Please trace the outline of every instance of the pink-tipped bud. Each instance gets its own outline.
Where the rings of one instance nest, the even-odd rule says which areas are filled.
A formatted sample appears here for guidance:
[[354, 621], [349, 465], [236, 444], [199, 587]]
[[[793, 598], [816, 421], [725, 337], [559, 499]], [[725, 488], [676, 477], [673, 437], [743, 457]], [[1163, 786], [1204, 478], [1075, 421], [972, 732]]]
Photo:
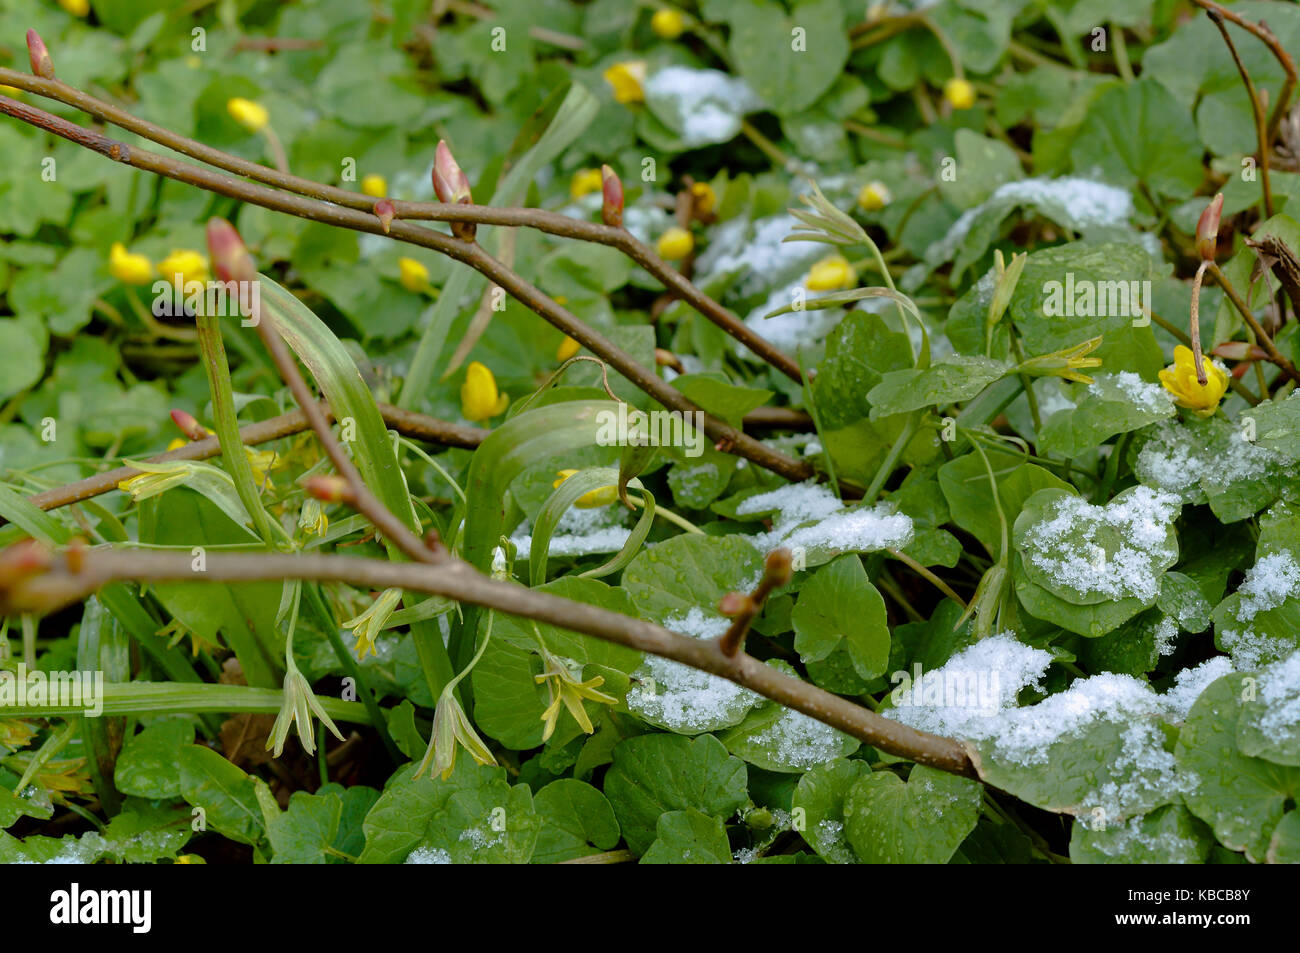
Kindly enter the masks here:
[[30, 58], [31, 70], [37, 76], [48, 79], [55, 79], [55, 73], [51, 57], [44, 42], [38, 33], [33, 29], [28, 29], [26, 36], [26, 40]]
[[[469, 205], [473, 203], [470, 185], [467, 177], [458, 164], [444, 140], [440, 140], [437, 147], [432, 175], [434, 191], [440, 202], [447, 204], [458, 204]], [[454, 236], [465, 241], [474, 241], [476, 233], [476, 224], [471, 222], [451, 222], [450, 226]]]
[[1217, 239], [1224, 198], [1222, 193], [1218, 193], [1202, 213], [1198, 221], [1196, 232], [1196, 247], [1198, 254], [1203, 261], [1213, 262], [1217, 249]]
[[221, 282], [254, 282], [257, 278], [257, 269], [252, 257], [234, 227], [226, 220], [213, 217], [207, 224], [207, 242], [213, 271]]
[[624, 201], [624, 193], [621, 181], [609, 165], [602, 165], [601, 169], [602, 181], [602, 194], [603, 198], [601, 213], [603, 223], [609, 226], [622, 227], [623, 223]]
[[340, 476], [334, 475], [317, 475], [309, 478], [304, 484], [305, 491], [314, 498], [323, 502], [340, 503], [350, 502], [354, 497], [351, 487], [347, 480]]
[[1220, 344], [1210, 352], [1214, 355], [1225, 359], [1237, 361], [1251, 361], [1266, 360], [1269, 356], [1262, 348], [1245, 342], [1232, 341]]
[[725, 617], [734, 617], [753, 611], [753, 602], [749, 595], [740, 592], [732, 591], [724, 595], [718, 603], [718, 612]]
[[200, 425], [196, 418], [187, 412], [179, 409], [173, 409], [170, 414], [172, 420], [179, 430], [189, 439], [193, 441], [203, 440], [209, 435], [206, 429]]
[[7, 589], [23, 579], [46, 570], [52, 565], [52, 552], [47, 545], [33, 539], [24, 539], [0, 551], [0, 590]]
[[396, 215], [396, 209], [394, 203], [388, 199], [383, 199], [375, 203], [373, 209], [374, 213], [378, 218], [385, 234], [389, 233], [391, 223]]
[[782, 547], [769, 552], [765, 560], [765, 577], [775, 586], [782, 586], [790, 580], [792, 573], [792, 553], [788, 548]]

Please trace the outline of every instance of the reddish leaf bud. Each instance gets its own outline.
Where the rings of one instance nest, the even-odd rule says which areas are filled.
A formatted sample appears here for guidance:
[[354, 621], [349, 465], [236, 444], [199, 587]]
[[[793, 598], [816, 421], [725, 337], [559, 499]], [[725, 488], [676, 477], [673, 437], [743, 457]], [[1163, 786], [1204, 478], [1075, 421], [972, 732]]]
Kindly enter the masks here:
[[213, 270], [220, 281], [227, 282], [254, 282], [257, 278], [257, 269], [252, 257], [234, 227], [226, 220], [214, 217], [207, 223], [207, 242]]
[[389, 233], [391, 223], [395, 217], [396, 213], [395, 204], [390, 200], [384, 199], [375, 203], [373, 210], [378, 219], [385, 234]]
[[723, 596], [718, 605], [718, 610], [721, 615], [728, 617], [734, 617], [752, 611], [753, 605], [750, 596], [741, 592], [732, 591]]
[[[432, 176], [434, 190], [440, 202], [447, 204], [474, 204], [468, 179], [457, 163], [445, 141], [440, 139], [437, 147]], [[465, 241], [473, 241], [476, 234], [476, 224], [468, 222], [450, 222], [453, 235]]]
[[189, 439], [193, 441], [203, 440], [209, 435], [206, 429], [188, 412], [178, 409], [173, 409], [170, 415], [177, 428]]
[[304, 485], [305, 491], [314, 498], [323, 502], [341, 503], [350, 503], [354, 496], [351, 486], [345, 478], [335, 475], [317, 475], [309, 478]]
[[788, 548], [782, 547], [769, 552], [765, 560], [765, 574], [769, 582], [776, 586], [782, 586], [790, 580], [792, 573], [792, 553]]
[[26, 40], [29, 52], [32, 73], [45, 79], [55, 79], [55, 73], [51, 57], [43, 40], [34, 29], [28, 29], [26, 36]]
[[1201, 259], [1210, 262], [1214, 260], [1217, 249], [1217, 237], [1220, 225], [1221, 213], [1224, 199], [1223, 194], [1219, 192], [1202, 213], [1198, 221], [1196, 232], [1196, 248]]
[[603, 223], [609, 226], [622, 227], [623, 223], [624, 199], [623, 187], [620, 179], [609, 165], [601, 165], [603, 199], [601, 213]]

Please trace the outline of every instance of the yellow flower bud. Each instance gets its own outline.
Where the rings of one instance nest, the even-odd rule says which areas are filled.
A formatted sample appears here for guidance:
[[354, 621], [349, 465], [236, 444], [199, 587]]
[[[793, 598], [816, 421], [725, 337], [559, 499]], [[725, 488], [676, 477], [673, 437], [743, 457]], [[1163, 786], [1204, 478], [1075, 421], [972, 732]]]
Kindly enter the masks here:
[[695, 213], [701, 217], [706, 217], [712, 214], [716, 206], [716, 192], [708, 182], [697, 182], [692, 184], [690, 190], [694, 200]]
[[854, 287], [857, 283], [857, 275], [851, 264], [843, 257], [837, 254], [828, 256], [813, 264], [804, 283], [810, 291], [836, 291]]
[[418, 293], [425, 290], [428, 286], [430, 276], [428, 270], [420, 261], [407, 257], [401, 257], [398, 262], [400, 283], [405, 289], [414, 293]]
[[1229, 385], [1229, 375], [1219, 366], [1203, 356], [1202, 367], [1206, 374], [1207, 381], [1204, 386], [1198, 383], [1194, 355], [1191, 349], [1179, 344], [1174, 350], [1174, 363], [1167, 368], [1159, 371], [1158, 376], [1165, 389], [1174, 396], [1179, 406], [1192, 410], [1199, 416], [1208, 417], [1216, 411]]
[[617, 102], [626, 104], [644, 101], [643, 85], [646, 78], [646, 63], [642, 61], [624, 61], [608, 67], [603, 73], [604, 78], [612, 88], [614, 97]]
[[566, 361], [575, 356], [580, 349], [580, 345], [578, 341], [566, 335], [556, 351], [556, 357], [557, 361], [562, 362]]
[[[599, 487], [580, 496], [574, 505], [579, 508], [596, 508], [610, 505], [618, 499], [617, 487], [613, 484], [605, 487]], [[565, 469], [558, 472], [559, 478], [552, 483], [553, 488], [557, 488], [567, 480], [579, 471], [575, 469]]]
[[657, 250], [660, 257], [669, 261], [677, 261], [685, 258], [694, 250], [694, 239], [691, 232], [678, 226], [670, 228], [661, 235], [657, 243]]
[[970, 109], [975, 103], [975, 90], [971, 83], [963, 78], [955, 77], [945, 82], [944, 91], [944, 98], [956, 109], [961, 110]]
[[235, 97], [228, 100], [227, 109], [230, 116], [238, 123], [249, 131], [254, 133], [259, 132], [268, 125], [269, 115], [265, 107], [258, 103], [241, 97]]
[[508, 405], [508, 398], [506, 394], [498, 392], [496, 381], [490, 369], [477, 360], [468, 365], [465, 379], [461, 389], [462, 413], [465, 419], [474, 422], [485, 420], [503, 413]]
[[892, 198], [891, 193], [885, 185], [877, 180], [863, 186], [858, 195], [857, 200], [860, 207], [867, 211], [877, 211], [889, 204]]
[[603, 182], [601, 171], [597, 169], [582, 169], [575, 173], [572, 178], [570, 188], [571, 199], [577, 200], [588, 194], [601, 190]]
[[653, 16], [651, 20], [651, 26], [656, 35], [667, 40], [674, 40], [684, 32], [685, 26], [685, 20], [681, 13], [676, 10], [668, 9], [659, 9]]
[[89, 10], [89, 4], [88, 0], [58, 0], [58, 5], [71, 15], [81, 18], [87, 17]]
[[148, 258], [142, 255], [128, 252], [122, 243], [118, 242], [111, 246], [109, 262], [109, 270], [113, 277], [124, 283], [132, 285], [140, 285], [148, 283], [153, 277], [154, 269]]
[[158, 264], [158, 273], [165, 281], [173, 281], [178, 274], [182, 288], [191, 281], [206, 282], [209, 276], [207, 258], [198, 251], [173, 249], [169, 255]]
[[388, 186], [386, 180], [382, 175], [374, 174], [368, 174], [362, 178], [361, 185], [361, 191], [365, 194], [377, 198], [384, 198], [387, 194]]

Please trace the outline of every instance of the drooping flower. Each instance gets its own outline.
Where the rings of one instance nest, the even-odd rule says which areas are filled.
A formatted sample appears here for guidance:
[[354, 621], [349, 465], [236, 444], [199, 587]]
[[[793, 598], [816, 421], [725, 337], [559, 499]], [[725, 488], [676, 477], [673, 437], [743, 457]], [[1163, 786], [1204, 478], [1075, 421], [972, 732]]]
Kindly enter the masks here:
[[116, 242], [111, 246], [109, 260], [109, 270], [113, 277], [124, 283], [132, 285], [142, 285], [151, 281], [154, 275], [153, 265], [145, 255], [128, 252], [122, 243]]
[[342, 628], [351, 630], [356, 639], [355, 651], [359, 659], [369, 654], [377, 654], [375, 646], [376, 639], [383, 630], [401, 598], [401, 589], [391, 588], [385, 590], [370, 607], [355, 618], [342, 623]]
[[1069, 381], [1091, 385], [1094, 381], [1091, 377], [1078, 372], [1082, 370], [1102, 366], [1102, 359], [1086, 356], [1099, 347], [1103, 338], [1098, 336], [1071, 347], [1031, 358], [1016, 367], [1016, 372], [1034, 377], [1057, 376]]
[[429, 745], [415, 775], [417, 779], [431, 768], [431, 776], [439, 776], [444, 780], [449, 779], [454, 769], [458, 748], [463, 747], [479, 765], [497, 765], [496, 760], [481, 738], [477, 734], [452, 690], [452, 685], [448, 685], [441, 694], [436, 705]]
[[974, 105], [976, 97], [973, 85], [965, 79], [960, 77], [954, 77], [945, 83], [944, 90], [944, 98], [951, 104], [954, 109], [963, 110], [969, 109]]
[[692, 233], [688, 230], [677, 226], [673, 226], [666, 230], [659, 238], [657, 244], [657, 251], [661, 258], [670, 261], [678, 261], [686, 258], [694, 249], [694, 239]]
[[614, 64], [604, 70], [603, 77], [611, 86], [615, 100], [623, 104], [630, 104], [644, 101], [644, 83], [646, 79], [646, 62], [639, 61], [625, 61]]
[[812, 265], [804, 283], [810, 291], [836, 291], [854, 287], [857, 283], [857, 274], [851, 264], [841, 255], [833, 254], [818, 261]]
[[498, 391], [495, 378], [490, 369], [477, 360], [469, 364], [466, 371], [466, 377], [461, 389], [462, 413], [466, 420], [473, 422], [485, 420], [503, 413], [508, 405], [508, 396]]
[[[574, 505], [580, 508], [596, 508], [610, 505], [618, 499], [617, 487], [613, 485], [599, 487], [580, 496]], [[575, 469], [565, 469], [558, 472], [559, 478], [552, 483], [553, 488], [557, 488], [567, 480], [579, 471]]]
[[420, 261], [407, 257], [403, 257], [398, 260], [399, 276], [399, 281], [403, 288], [414, 293], [421, 292], [428, 288], [430, 276], [428, 269]]
[[138, 502], [160, 494], [171, 488], [183, 485], [190, 481], [199, 468], [193, 461], [167, 461], [156, 463], [144, 461], [127, 461], [127, 466], [143, 471], [117, 483], [117, 489], [129, 493], [134, 501]]
[[377, 198], [382, 198], [386, 196], [388, 191], [388, 187], [386, 179], [382, 175], [376, 174], [368, 174], [363, 177], [361, 181], [361, 191], [365, 194]]
[[230, 116], [239, 124], [250, 132], [255, 133], [259, 132], [266, 127], [269, 121], [269, 114], [266, 108], [259, 103], [242, 97], [233, 97], [227, 101], [227, 110]]
[[890, 191], [884, 184], [878, 181], [873, 181], [863, 186], [858, 195], [857, 200], [860, 207], [867, 211], [877, 211], [889, 204], [892, 198]]
[[543, 673], [534, 677], [536, 682], [547, 686], [550, 696], [550, 702], [540, 718], [545, 724], [543, 742], [551, 737], [558, 721], [562, 705], [568, 710], [586, 734], [592, 734], [595, 729], [583, 706], [583, 699], [590, 699], [601, 704], [614, 705], [618, 700], [597, 690], [605, 680], [599, 675], [583, 682], [567, 660], [562, 659], [543, 649], [541, 651], [544, 667]]
[[266, 748], [279, 758], [290, 730], [295, 724], [300, 742], [306, 754], [310, 756], [315, 753], [315, 733], [311, 719], [313, 712], [340, 741], [344, 740], [342, 734], [316, 698], [307, 680], [292, 662], [283, 682], [283, 703], [267, 741]]
[[1216, 411], [1229, 385], [1229, 376], [1219, 365], [1202, 356], [1202, 368], [1208, 381], [1203, 385], [1198, 382], [1194, 356], [1191, 349], [1179, 344], [1174, 350], [1174, 363], [1157, 374], [1166, 390], [1174, 396], [1179, 406], [1193, 411], [1199, 416], [1208, 417]]

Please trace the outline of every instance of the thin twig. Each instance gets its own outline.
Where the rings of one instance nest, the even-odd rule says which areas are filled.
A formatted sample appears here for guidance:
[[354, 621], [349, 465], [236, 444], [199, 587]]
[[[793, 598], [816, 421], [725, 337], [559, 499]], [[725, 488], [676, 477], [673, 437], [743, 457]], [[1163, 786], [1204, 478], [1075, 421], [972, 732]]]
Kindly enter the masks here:
[[1266, 128], [1266, 119], [1263, 105], [1247, 69], [1240, 57], [1220, 12], [1214, 9], [1207, 9], [1207, 15], [1219, 30], [1229, 50], [1247, 91], [1251, 104], [1257, 140], [1263, 197], [1266, 218], [1271, 218], [1274, 214], [1274, 207], [1270, 176], [1270, 142]]
[[731, 592], [724, 597], [719, 608], [722, 614], [734, 618], [729, 628], [718, 640], [718, 645], [723, 655], [729, 658], [734, 657], [743, 649], [745, 637], [753, 620], [761, 611], [770, 593], [790, 580], [792, 569], [792, 555], [789, 549], [779, 548], [767, 554], [764, 565], [764, 572], [758, 584], [752, 593]]
[[1201, 8], [1214, 13], [1248, 31], [1267, 46], [1284, 70], [1286, 76], [1268, 124], [1266, 140], [1272, 142], [1286, 110], [1291, 94], [1297, 83], [1298, 78], [1294, 61], [1273, 32], [1263, 23], [1253, 23], [1230, 9], [1210, 0], [1192, 0]]
[[1266, 352], [1269, 361], [1277, 366], [1294, 381], [1300, 384], [1300, 374], [1290, 360], [1281, 354], [1272, 340], [1218, 266], [1211, 261], [1209, 268], [1216, 280], [1247, 325], [1255, 335], [1257, 344]]

